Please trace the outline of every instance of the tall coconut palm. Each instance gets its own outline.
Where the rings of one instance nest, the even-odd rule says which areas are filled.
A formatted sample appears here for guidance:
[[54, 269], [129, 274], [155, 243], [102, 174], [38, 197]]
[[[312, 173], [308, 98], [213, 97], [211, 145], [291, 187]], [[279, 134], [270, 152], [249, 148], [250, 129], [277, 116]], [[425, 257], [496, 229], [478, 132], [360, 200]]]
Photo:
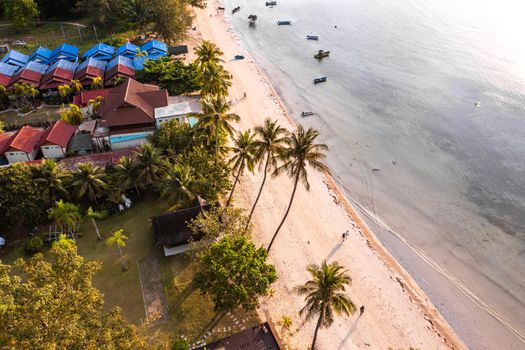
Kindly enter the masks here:
[[82, 218], [78, 206], [72, 203], [67, 202], [63, 202], [63, 200], [57, 201], [55, 207], [50, 210], [48, 216], [51, 219], [55, 221], [56, 225], [60, 227], [60, 231], [63, 232], [64, 228], [69, 230], [73, 230], [77, 227], [80, 222]]
[[201, 89], [201, 94], [208, 95], [227, 96], [229, 87], [232, 85], [230, 73], [224, 69], [221, 65], [214, 63], [209, 62], [203, 65], [200, 75], [200, 80], [202, 84]]
[[61, 121], [62, 121], [72, 125], [78, 125], [82, 124], [84, 117], [82, 110], [78, 106], [73, 104], [69, 104], [68, 108], [62, 106], [61, 113], [60, 111]]
[[255, 144], [255, 135], [249, 129], [243, 132], [238, 132], [237, 137], [233, 139], [233, 146], [229, 149], [234, 153], [229, 163], [232, 167], [232, 169], [236, 174], [235, 178], [226, 206], [229, 206], [235, 189], [239, 179], [246, 168], [252, 173], [256, 162], [255, 151], [256, 151]]
[[91, 115], [94, 117], [98, 115], [98, 110], [104, 99], [104, 97], [102, 96], [98, 96], [94, 99], [90, 99], [88, 102], [88, 105], [91, 109]]
[[318, 320], [315, 329], [311, 347], [310, 349], [315, 350], [316, 343], [318, 332], [321, 327], [327, 328], [334, 322], [334, 315], [339, 315], [344, 314], [349, 315], [355, 313], [355, 306], [345, 292], [345, 286], [350, 285], [351, 279], [341, 265], [337, 261], [329, 265], [325, 260], [320, 267], [316, 265], [311, 265], [307, 267], [307, 271], [311, 274], [312, 278], [303, 285], [296, 287], [297, 292], [301, 295], [305, 295], [306, 305], [301, 309], [300, 314], [306, 314], [306, 319], [308, 320], [318, 315]]
[[282, 153], [288, 134], [287, 130], [279, 125], [276, 120], [272, 121], [271, 119], [267, 118], [262, 125], [255, 128], [255, 132], [259, 139], [255, 141], [256, 155], [257, 159], [263, 164], [262, 161], [265, 157], [263, 179], [255, 201], [251, 209], [246, 226], [246, 229], [250, 222], [257, 204], [259, 200], [269, 172], [277, 168], [277, 160], [278, 154]]
[[217, 45], [209, 41], [204, 40], [199, 46], [195, 47], [194, 51], [197, 57], [195, 61], [201, 67], [208, 63], [217, 64], [222, 61], [220, 57], [224, 54], [217, 46]]
[[69, 104], [69, 95], [70, 95], [72, 91], [71, 86], [64, 84], [65, 85], [58, 86], [58, 90], [59, 94], [62, 98], [66, 98]]
[[97, 199], [102, 195], [102, 191], [108, 187], [105, 178], [104, 170], [89, 163], [84, 164], [80, 164], [75, 172], [73, 172], [73, 180], [71, 185], [76, 193], [76, 197], [80, 199], [86, 198], [98, 205]]
[[197, 126], [203, 128], [210, 130], [210, 136], [215, 138], [216, 156], [219, 152], [219, 136], [220, 130], [224, 130], [232, 136], [234, 129], [230, 123], [234, 121], [236, 122], [240, 120], [240, 118], [237, 114], [229, 113], [230, 105], [222, 96], [208, 96], [201, 101], [203, 113], [193, 115], [198, 118]]
[[100, 218], [100, 214], [93, 210], [92, 207], [89, 207], [86, 214], [91, 220], [99, 240], [102, 240], [102, 236], [100, 234], [98, 226], [95, 219], [96, 219]]
[[328, 145], [315, 143], [315, 141], [319, 134], [317, 130], [310, 128], [305, 131], [303, 127], [299, 126], [296, 132], [292, 133], [290, 137], [286, 139], [286, 146], [281, 152], [279, 157], [284, 163], [273, 172], [276, 177], [285, 170], [290, 178], [294, 179], [294, 186], [287, 209], [283, 218], [272, 238], [268, 248], [269, 252], [277, 235], [285, 221], [288, 215], [293, 202], [299, 180], [302, 181], [307, 191], [309, 191], [310, 187], [308, 180], [307, 164], [316, 170], [327, 170], [327, 167], [321, 162], [326, 156], [323, 152], [328, 150]]
[[136, 165], [138, 173], [138, 179], [144, 186], [151, 185], [155, 184], [159, 179], [165, 168], [159, 153], [150, 143], [147, 143], [142, 145], [136, 153]]
[[93, 90], [99, 89], [103, 89], [104, 87], [103, 83], [103, 79], [99, 76], [97, 76], [92, 79], [91, 88]]
[[195, 179], [193, 175], [192, 170], [188, 165], [177, 164], [169, 168], [163, 181], [164, 185], [162, 196], [168, 197], [172, 202], [187, 203], [194, 199], [196, 195], [194, 187], [195, 185]]
[[79, 80], [74, 79], [74, 80], [71, 81], [71, 89], [73, 92], [74, 93], [78, 93], [83, 90], [83, 86]]
[[140, 184], [138, 180], [139, 169], [136, 162], [134, 158], [124, 156], [120, 158], [119, 162], [116, 164], [115, 169], [114, 175], [120, 188], [120, 190], [124, 192], [132, 188], [134, 188], [138, 195], [140, 195], [140, 189], [139, 191]]
[[42, 164], [39, 169], [38, 174], [34, 180], [40, 189], [41, 193], [44, 197], [49, 198], [52, 202], [56, 201], [57, 193], [58, 195], [67, 196], [68, 193], [65, 186], [65, 182], [70, 174], [61, 169], [54, 160], [50, 160], [46, 159]]
[[123, 234], [123, 229], [118, 229], [120, 230], [115, 231], [112, 236], [106, 239], [106, 244], [109, 246], [116, 245], [118, 249], [122, 266], [123, 271], [129, 270], [124, 260], [123, 252], [122, 251], [122, 247], [125, 247], [128, 237]]

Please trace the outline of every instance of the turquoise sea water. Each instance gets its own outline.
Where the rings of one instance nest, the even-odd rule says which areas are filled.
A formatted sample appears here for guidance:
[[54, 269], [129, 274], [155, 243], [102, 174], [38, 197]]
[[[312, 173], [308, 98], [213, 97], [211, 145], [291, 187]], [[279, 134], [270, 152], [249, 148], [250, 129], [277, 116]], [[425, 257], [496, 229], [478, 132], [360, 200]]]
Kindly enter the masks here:
[[[299, 123], [318, 128], [331, 149], [327, 163], [353, 199], [411, 245], [411, 250], [392, 232], [375, 227], [382, 241], [411, 273], [467, 344], [474, 349], [525, 349], [525, 343], [518, 338], [525, 334], [525, 42], [525, 1], [419, 0], [390, 1], [386, 0], [282, 0], [273, 8], [266, 7], [264, 1], [242, 0], [225, 0], [228, 16], [236, 33], [268, 74], [290, 113]], [[331, 50], [330, 57], [321, 61], [312, 58], [317, 49]], [[253, 13], [259, 16], [257, 25], [249, 28], [247, 16]], [[313, 86], [312, 79], [319, 76], [327, 76], [329, 82]], [[301, 111], [314, 111], [319, 115], [300, 118]], [[277, 20], [292, 20], [292, 26], [277, 26]], [[319, 41], [306, 41], [306, 34], [319, 35]], [[232, 16], [228, 10], [241, 5], [241, 11]]]

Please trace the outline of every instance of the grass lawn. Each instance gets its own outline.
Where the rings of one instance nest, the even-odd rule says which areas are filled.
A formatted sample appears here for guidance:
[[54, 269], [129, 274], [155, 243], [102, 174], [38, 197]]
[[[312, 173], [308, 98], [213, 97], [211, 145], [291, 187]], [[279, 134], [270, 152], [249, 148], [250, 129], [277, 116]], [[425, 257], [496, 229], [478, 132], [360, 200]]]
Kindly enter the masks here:
[[24, 124], [35, 125], [46, 121], [48, 122], [52, 122], [60, 118], [58, 114], [59, 106], [55, 107], [49, 107], [45, 106], [38, 109], [25, 116], [21, 117], [14, 111], [0, 112], [0, 121], [4, 122], [8, 126], [15, 128], [21, 128]]
[[[214, 312], [212, 301], [192, 288], [192, 283], [194, 272], [194, 265], [188, 257], [182, 255], [169, 257], [164, 257], [162, 250], [155, 247], [152, 237], [152, 230], [149, 220], [151, 216], [162, 214], [169, 210], [169, 204], [164, 200], [151, 198], [135, 203], [131, 209], [122, 213], [115, 214], [106, 219], [97, 221], [100, 232], [104, 237], [108, 237], [116, 230], [122, 228], [128, 239], [123, 251], [129, 270], [122, 272], [117, 247], [109, 247], [102, 241], [98, 240], [90, 220], [85, 220], [81, 226], [82, 237], [77, 239], [78, 251], [87, 260], [96, 260], [102, 262], [102, 270], [96, 275], [94, 283], [104, 295], [107, 309], [119, 305], [126, 320], [140, 326], [145, 318], [145, 311], [137, 262], [146, 257], [155, 256], [159, 263], [169, 311], [169, 322], [156, 326], [142, 328], [145, 334], [154, 334], [157, 339], [167, 342], [175, 336], [183, 336], [190, 342], [201, 341], [207, 343], [260, 323], [255, 311], [249, 312], [238, 310], [227, 313], [222, 317]], [[20, 257], [26, 256], [22, 245], [3, 254], [3, 260], [9, 263]]]

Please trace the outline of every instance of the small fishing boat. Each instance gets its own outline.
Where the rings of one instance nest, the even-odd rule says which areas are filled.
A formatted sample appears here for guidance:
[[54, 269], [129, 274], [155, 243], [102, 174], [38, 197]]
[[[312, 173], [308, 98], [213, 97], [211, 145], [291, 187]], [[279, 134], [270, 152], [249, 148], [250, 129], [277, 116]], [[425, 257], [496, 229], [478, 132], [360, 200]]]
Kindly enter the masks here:
[[318, 36], [314, 35], [307, 35], [306, 38], [308, 40], [315, 40], [317, 41], [319, 39]]
[[327, 77], [325, 75], [324, 77], [316, 78], [314, 80], [314, 84], [317, 84], [322, 83], [327, 81]]
[[317, 59], [321, 59], [329, 56], [330, 52], [330, 51], [319, 50], [317, 54], [316, 54], [313, 56]]
[[314, 114], [314, 112], [308, 111], [303, 111], [301, 114], [302, 117], [305, 117], [310, 116]]
[[291, 25], [292, 22], [289, 20], [281, 20], [277, 22], [277, 25]]
[[258, 18], [257, 15], [250, 14], [248, 17], [249, 21], [249, 24], [252, 25], [256, 24], [257, 18]]
[[232, 14], [234, 14], [239, 11], [240, 11], [241, 7], [240, 9], [240, 6], [235, 7], [232, 11]]
[[236, 55], [233, 57], [237, 60], [241, 60], [244, 59], [244, 56], [242, 55]]
[[225, 8], [220, 6], [219, 5], [218, 10], [225, 10]]
[[265, 4], [265, 6], [275, 6], [277, 5], [277, 1], [267, 1]]

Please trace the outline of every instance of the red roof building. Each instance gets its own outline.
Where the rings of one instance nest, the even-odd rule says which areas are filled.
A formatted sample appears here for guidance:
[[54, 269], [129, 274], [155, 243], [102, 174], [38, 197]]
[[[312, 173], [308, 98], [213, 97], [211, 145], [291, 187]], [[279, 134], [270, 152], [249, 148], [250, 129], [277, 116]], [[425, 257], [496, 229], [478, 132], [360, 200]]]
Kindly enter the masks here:
[[89, 90], [85, 90], [81, 91], [79, 95], [77, 95], [73, 96], [73, 103], [78, 106], [80, 107], [84, 107], [88, 105], [89, 100], [94, 99], [98, 98], [96, 97], [101, 96], [105, 99], [108, 94], [110, 94], [112, 89], [107, 89]]
[[4, 154], [10, 164], [22, 161], [30, 161], [34, 160], [39, 151], [40, 141], [44, 131], [30, 126], [24, 126], [10, 137], [9, 139], [0, 140], [0, 155]]
[[104, 80], [105, 71], [106, 63], [105, 61], [98, 60], [94, 58], [88, 58], [87, 60], [79, 65], [75, 74], [74, 79], [79, 80], [82, 85], [86, 86], [91, 84], [94, 78], [99, 77]]
[[30, 62], [19, 70], [17, 74], [14, 75], [10, 83], [10, 85], [17, 83], [25, 83], [31, 85], [35, 87], [39, 87], [42, 79], [49, 66], [47, 65], [36, 62]]
[[78, 63], [61, 60], [49, 67], [49, 68], [41, 80], [40, 89], [55, 89], [62, 85], [67, 84], [69, 85], [74, 78], [76, 69], [78, 65]]
[[44, 158], [49, 159], [56, 159], [65, 157], [69, 142], [76, 132], [78, 127], [61, 121], [57, 121], [52, 126], [45, 130], [40, 140], [40, 146]]

